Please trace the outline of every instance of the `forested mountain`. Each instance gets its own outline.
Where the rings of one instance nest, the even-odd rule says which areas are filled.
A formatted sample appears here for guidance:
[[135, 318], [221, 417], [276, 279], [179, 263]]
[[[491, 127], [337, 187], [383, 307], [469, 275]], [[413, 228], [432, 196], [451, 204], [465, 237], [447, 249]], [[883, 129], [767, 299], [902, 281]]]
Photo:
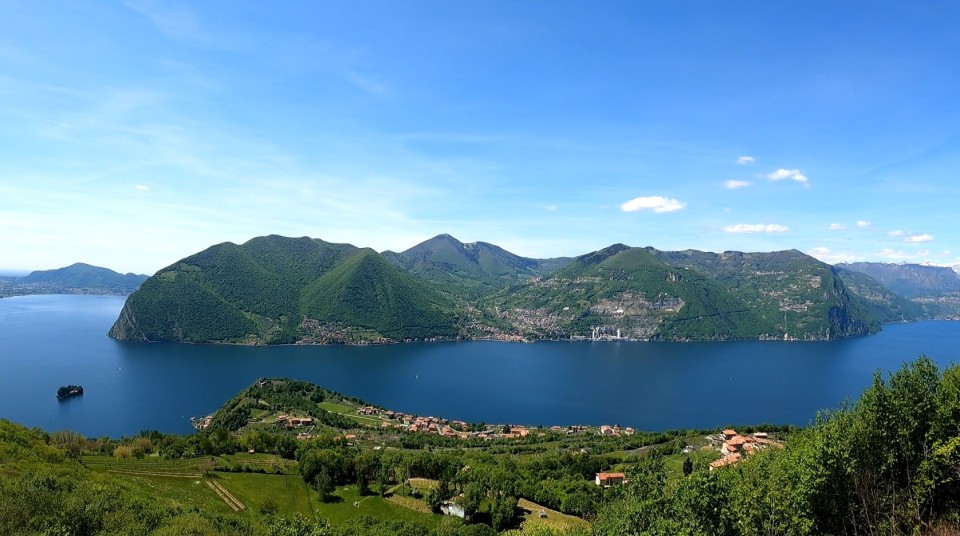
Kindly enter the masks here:
[[495, 245], [484, 242], [463, 243], [448, 234], [441, 234], [400, 253], [388, 251], [382, 254], [391, 261], [417, 277], [437, 283], [455, 294], [475, 297], [496, 288], [522, 280], [548, 274], [569, 262], [570, 258], [535, 259], [518, 256]]
[[618, 244], [572, 259], [532, 259], [518, 256], [486, 242], [463, 243], [448, 235], [440, 235], [400, 253], [376, 251], [309, 238], [259, 237], [241, 245], [222, 243], [162, 269], [129, 298], [109, 335], [126, 340], [265, 344], [288, 343], [356, 343], [459, 338], [489, 338], [507, 340], [557, 338], [693, 340], [776, 339], [825, 340], [876, 332], [882, 321], [919, 319], [931, 314], [927, 309], [895, 295], [870, 278], [830, 266], [798, 251], [760, 253], [680, 251], [667, 252]]
[[838, 266], [854, 271], [863, 273], [875, 279], [894, 292], [908, 298], [931, 297], [938, 297], [954, 293], [960, 293], [960, 275], [951, 268], [925, 265], [864, 262], [848, 263]]
[[149, 276], [130, 273], [121, 274], [109, 269], [82, 263], [77, 263], [60, 269], [35, 271], [21, 277], [0, 277], [0, 295], [47, 294], [129, 294], [138, 288]]
[[862, 272], [852, 270], [840, 264], [837, 268], [837, 274], [848, 288], [855, 294], [861, 297], [871, 313], [883, 322], [907, 321], [935, 317], [935, 313], [931, 311], [931, 307], [915, 302], [895, 293], [874, 278]]
[[580, 257], [550, 277], [507, 289], [491, 298], [501, 315], [514, 325], [547, 336], [569, 333], [587, 333], [595, 338], [624, 337], [646, 339], [688, 340], [714, 340], [756, 338], [830, 339], [878, 331], [878, 320], [867, 312], [860, 299], [848, 291], [829, 266], [799, 252], [749, 253], [662, 252], [651, 248], [633, 248], [618, 244]]
[[149, 341], [264, 343], [290, 343], [305, 339], [322, 342], [356, 342], [456, 336], [456, 316], [450, 313], [448, 300], [437, 291], [407, 275], [371, 250], [362, 250], [351, 245], [329, 243], [316, 239], [268, 236], [253, 239], [242, 245], [223, 243], [186, 258], [160, 271], [129, 297], [117, 321], [108, 333], [117, 339]]

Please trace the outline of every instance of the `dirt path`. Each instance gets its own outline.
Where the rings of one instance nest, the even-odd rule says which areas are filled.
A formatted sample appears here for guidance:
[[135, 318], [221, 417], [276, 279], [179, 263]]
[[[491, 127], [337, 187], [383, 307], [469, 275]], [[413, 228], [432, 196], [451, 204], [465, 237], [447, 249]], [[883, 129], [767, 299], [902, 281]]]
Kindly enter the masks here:
[[192, 478], [197, 479], [202, 478], [203, 475], [196, 473], [179, 473], [157, 472], [135, 470], [115, 469], [111, 469], [107, 472], [114, 473], [135, 476], [167, 477], [178, 478]]
[[206, 480], [207, 485], [216, 492], [219, 497], [223, 500], [236, 512], [245, 509], [245, 505], [242, 503], [220, 484], [217, 482], [210, 480]]

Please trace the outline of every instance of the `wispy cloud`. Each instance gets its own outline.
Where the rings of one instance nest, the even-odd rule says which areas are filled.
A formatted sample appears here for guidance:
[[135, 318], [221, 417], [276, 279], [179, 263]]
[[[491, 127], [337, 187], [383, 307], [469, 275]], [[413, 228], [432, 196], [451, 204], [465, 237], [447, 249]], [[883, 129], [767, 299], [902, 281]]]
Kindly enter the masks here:
[[659, 196], [650, 196], [646, 197], [638, 197], [625, 202], [619, 206], [622, 212], [634, 212], [646, 210], [651, 210], [657, 213], [664, 213], [677, 211], [684, 208], [685, 204], [676, 199]]
[[832, 264], [843, 262], [852, 262], [857, 260], [858, 256], [848, 253], [836, 252], [827, 247], [820, 246], [807, 251], [808, 254], [824, 262]]
[[174, 6], [167, 2], [159, 2], [151, 0], [125, 0], [124, 4], [130, 9], [146, 17], [162, 34], [175, 41], [218, 49], [230, 49], [237, 48], [230, 42], [234, 39], [228, 39], [221, 35], [215, 35], [201, 24], [200, 18], [194, 11], [182, 6]]
[[928, 233], [908, 232], [901, 230], [889, 231], [888, 236], [895, 238], [902, 238], [904, 242], [913, 243], [920, 243], [934, 241], [934, 236]]
[[550, 211], [555, 211], [559, 208], [558, 207], [557, 205], [548, 205], [544, 206], [544, 209]]
[[753, 163], [757, 160], [752, 156], [748, 156], [744, 155], [746, 156], [740, 156], [737, 160], [737, 164], [744, 165]]
[[833, 231], [845, 230], [847, 228], [846, 225], [839, 223], [832, 223], [829, 225], [829, 229]]
[[885, 248], [876, 252], [876, 256], [883, 258], [890, 259], [905, 259], [910, 258], [914, 255], [901, 251], [897, 251], [887, 248]]
[[346, 78], [355, 85], [366, 92], [375, 95], [383, 95], [389, 93], [390, 86], [378, 79], [368, 74], [361, 73], [352, 69], [348, 69], [345, 73]]
[[872, 222], [863, 220], [858, 220], [855, 225], [859, 228], [871, 228], [872, 226]]
[[730, 233], [781, 233], [789, 231], [789, 227], [779, 224], [736, 224], [725, 227], [723, 231]]
[[136, 185], [135, 188], [136, 190], [143, 191], [148, 191], [150, 190], [149, 186], [145, 185]]
[[728, 180], [724, 182], [725, 188], [730, 189], [736, 189], [745, 187], [751, 185], [751, 182], [747, 181], [737, 180]]
[[785, 169], [781, 168], [767, 175], [767, 178], [772, 181], [791, 180], [801, 183], [805, 185], [809, 185], [808, 177], [801, 173], [800, 169]]

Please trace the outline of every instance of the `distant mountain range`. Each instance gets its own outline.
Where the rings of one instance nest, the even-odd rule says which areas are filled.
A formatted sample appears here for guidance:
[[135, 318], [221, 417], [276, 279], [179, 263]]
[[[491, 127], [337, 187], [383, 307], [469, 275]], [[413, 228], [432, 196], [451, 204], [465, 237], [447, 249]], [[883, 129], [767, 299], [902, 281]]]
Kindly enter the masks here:
[[133, 293], [149, 276], [129, 273], [121, 274], [109, 269], [82, 263], [76, 263], [67, 267], [51, 270], [34, 271], [24, 276], [0, 276], [0, 297], [33, 294], [100, 294], [123, 295]]
[[[537, 259], [522, 257], [486, 242], [464, 243], [444, 233], [402, 252], [383, 252], [310, 238], [258, 237], [243, 244], [221, 243], [174, 263], [146, 280], [128, 299], [109, 335], [123, 340], [271, 344], [292, 343], [357, 344], [417, 340], [489, 339], [506, 340], [568, 339], [703, 340], [764, 339], [826, 340], [875, 333], [883, 322], [950, 316], [950, 309], [922, 299], [910, 300], [867, 273], [873, 265], [830, 266], [796, 250], [762, 253], [681, 251], [669, 252], [618, 244], [574, 258]], [[944, 278], [936, 289], [952, 289]]]

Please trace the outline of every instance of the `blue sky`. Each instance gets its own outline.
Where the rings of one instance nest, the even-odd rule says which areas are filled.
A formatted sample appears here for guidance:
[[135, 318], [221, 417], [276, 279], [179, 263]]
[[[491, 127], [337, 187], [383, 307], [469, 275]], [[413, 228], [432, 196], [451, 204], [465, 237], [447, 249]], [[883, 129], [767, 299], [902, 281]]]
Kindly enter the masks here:
[[309, 237], [399, 251], [444, 231], [466, 241], [484, 240], [530, 257], [575, 256], [616, 243], [672, 249], [768, 251], [795, 248], [829, 262], [862, 261], [960, 263], [958, 219], [960, 148], [960, 4], [953, 2], [370, 2], [36, 2], [0, 1], [0, 269], [47, 269], [79, 261], [148, 274], [213, 244], [268, 234]]

